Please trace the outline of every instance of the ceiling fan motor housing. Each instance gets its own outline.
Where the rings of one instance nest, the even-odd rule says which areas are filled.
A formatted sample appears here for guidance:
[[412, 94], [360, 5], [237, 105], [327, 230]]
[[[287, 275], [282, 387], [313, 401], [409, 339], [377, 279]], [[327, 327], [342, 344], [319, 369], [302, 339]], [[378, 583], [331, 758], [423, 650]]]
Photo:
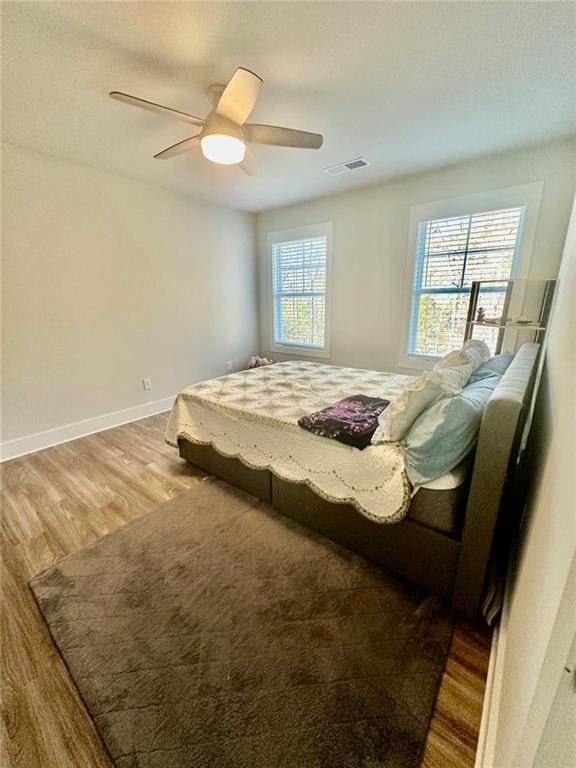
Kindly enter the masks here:
[[216, 134], [226, 135], [244, 141], [244, 137], [241, 127], [235, 122], [212, 110], [207, 117], [199, 137]]
[[211, 84], [206, 90], [206, 94], [209, 101], [213, 107], [217, 106], [224, 91], [226, 86], [222, 84]]

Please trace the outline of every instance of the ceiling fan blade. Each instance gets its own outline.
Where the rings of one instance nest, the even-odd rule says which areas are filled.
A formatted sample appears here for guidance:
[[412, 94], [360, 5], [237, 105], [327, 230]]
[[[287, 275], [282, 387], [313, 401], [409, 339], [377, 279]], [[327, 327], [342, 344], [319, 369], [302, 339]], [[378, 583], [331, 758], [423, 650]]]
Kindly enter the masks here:
[[246, 147], [245, 156], [243, 161], [239, 166], [244, 173], [249, 176], [255, 176], [258, 172], [258, 164], [256, 159], [249, 147]]
[[179, 142], [154, 155], [154, 159], [168, 159], [191, 149], [195, 146], [199, 144], [199, 135], [194, 136]]
[[244, 68], [238, 68], [228, 83], [221, 96], [216, 109], [217, 113], [231, 120], [239, 125], [243, 125], [255, 106], [263, 81], [258, 75]]
[[183, 121], [200, 127], [204, 125], [204, 119], [167, 107], [127, 94], [121, 92], [113, 91], [109, 95], [114, 99], [146, 110], [171, 116]]
[[323, 140], [323, 136], [319, 134], [281, 127], [255, 124], [247, 124], [243, 126], [243, 132], [245, 140], [252, 143], [288, 147], [314, 149], [318, 149], [322, 146]]

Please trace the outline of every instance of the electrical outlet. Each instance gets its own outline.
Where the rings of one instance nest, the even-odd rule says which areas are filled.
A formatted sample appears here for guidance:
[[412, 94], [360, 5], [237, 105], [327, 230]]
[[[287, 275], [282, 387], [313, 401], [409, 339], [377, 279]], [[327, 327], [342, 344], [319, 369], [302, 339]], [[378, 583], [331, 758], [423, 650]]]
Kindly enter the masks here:
[[227, 371], [232, 371], [233, 367], [233, 361], [229, 360], [227, 361], [226, 362], [226, 367]]
[[143, 378], [142, 381], [143, 390], [148, 391], [152, 389], [152, 382], [151, 378]]

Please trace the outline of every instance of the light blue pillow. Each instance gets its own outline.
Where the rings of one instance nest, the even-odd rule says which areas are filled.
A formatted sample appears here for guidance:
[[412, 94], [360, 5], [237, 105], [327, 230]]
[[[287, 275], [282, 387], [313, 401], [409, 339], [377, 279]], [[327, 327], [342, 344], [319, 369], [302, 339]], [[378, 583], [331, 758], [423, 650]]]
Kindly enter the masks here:
[[474, 383], [495, 373], [499, 377], [501, 377], [507, 369], [513, 359], [514, 355], [508, 351], [492, 357], [477, 368], [470, 377], [469, 384]]
[[407, 474], [411, 483], [416, 486], [425, 484], [446, 474], [456, 467], [470, 452], [475, 447], [484, 408], [500, 379], [497, 374], [492, 373], [479, 380], [466, 386], [460, 393], [441, 400], [424, 411], [413, 423], [407, 435], [405, 457]]

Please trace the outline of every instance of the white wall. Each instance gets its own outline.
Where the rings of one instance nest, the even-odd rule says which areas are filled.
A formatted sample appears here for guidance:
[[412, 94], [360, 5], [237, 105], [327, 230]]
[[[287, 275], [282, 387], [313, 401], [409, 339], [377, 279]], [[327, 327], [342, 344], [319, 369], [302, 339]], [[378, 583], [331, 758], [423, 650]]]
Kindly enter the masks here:
[[[575, 688], [576, 660], [576, 633], [574, 633], [572, 643], [554, 699], [548, 715], [532, 768], [574, 768], [576, 761], [576, 701]], [[571, 590], [572, 601], [566, 608], [572, 612], [572, 618], [576, 613], [575, 597], [576, 593], [576, 559], [574, 557], [570, 576], [566, 588]]]
[[[258, 347], [253, 215], [196, 202], [181, 194], [6, 144], [3, 148], [3, 318], [3, 441], [12, 441], [35, 433], [171, 397], [189, 383], [225, 373], [227, 359], [239, 368]], [[140, 379], [151, 376], [154, 389], [145, 393]], [[5, 446], [9, 455], [21, 445]]]
[[[531, 275], [548, 276], [557, 274], [575, 185], [576, 167], [576, 145], [573, 140], [490, 157], [392, 181], [375, 186], [278, 209], [257, 215], [260, 284], [261, 348], [263, 354], [269, 354], [270, 334], [270, 313], [266, 264], [266, 236], [268, 232], [328, 221], [334, 221], [334, 240], [331, 362], [372, 369], [397, 370], [399, 359], [399, 340], [403, 318], [403, 292], [408, 255], [408, 242], [410, 207], [417, 204], [544, 180], [544, 189], [531, 268]], [[287, 359], [284, 355], [274, 354], [274, 359]]]
[[[576, 207], [575, 203], [563, 257], [555, 306], [548, 338], [543, 377], [538, 396], [528, 449], [532, 478], [520, 547], [505, 604], [505, 610], [496, 651], [497, 675], [488, 713], [487, 748], [483, 768], [532, 768], [551, 707], [564, 675], [571, 644], [576, 633], [576, 396]], [[565, 768], [576, 765], [576, 753], [569, 763], [551, 762], [548, 768]], [[563, 712], [563, 717], [574, 717], [575, 705], [573, 700], [572, 711]], [[562, 731], [557, 723], [548, 725], [556, 734]], [[555, 743], [556, 755], [562, 754], [562, 745]], [[571, 700], [575, 699], [571, 681]]]

